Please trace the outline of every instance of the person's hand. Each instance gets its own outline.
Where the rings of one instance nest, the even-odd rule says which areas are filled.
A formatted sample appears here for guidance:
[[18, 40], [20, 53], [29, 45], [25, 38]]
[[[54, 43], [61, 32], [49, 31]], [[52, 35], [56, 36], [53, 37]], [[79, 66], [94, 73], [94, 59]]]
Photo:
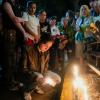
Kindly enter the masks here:
[[40, 36], [36, 35], [35, 34], [34, 39], [35, 43], [39, 43], [38, 42], [40, 38]]
[[43, 84], [44, 80], [44, 79], [43, 75], [38, 75], [40, 76], [37, 76], [36, 80], [38, 83], [39, 84]]
[[24, 37], [24, 41], [25, 40], [29, 39], [27, 37], [27, 33], [25, 32], [23, 33]]
[[15, 16], [13, 19], [14, 23], [24, 23], [26, 21], [22, 18], [18, 17]]
[[26, 40], [27, 42], [28, 39], [27, 35], [24, 35], [24, 40]]

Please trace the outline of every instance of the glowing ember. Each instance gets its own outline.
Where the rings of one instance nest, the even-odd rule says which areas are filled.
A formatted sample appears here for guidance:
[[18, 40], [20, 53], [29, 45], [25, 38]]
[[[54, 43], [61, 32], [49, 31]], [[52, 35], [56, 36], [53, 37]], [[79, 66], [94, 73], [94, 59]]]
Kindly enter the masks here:
[[48, 84], [54, 87], [56, 84], [51, 78], [47, 77], [46, 79], [45, 77], [45, 84]]

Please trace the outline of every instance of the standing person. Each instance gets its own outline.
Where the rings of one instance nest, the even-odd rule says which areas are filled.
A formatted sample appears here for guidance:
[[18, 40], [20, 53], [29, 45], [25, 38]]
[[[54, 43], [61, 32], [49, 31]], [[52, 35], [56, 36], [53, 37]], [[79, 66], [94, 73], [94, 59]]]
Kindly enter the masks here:
[[68, 46], [68, 53], [69, 57], [71, 57], [69, 56], [74, 54], [74, 52], [75, 38], [74, 39], [75, 35], [75, 24], [74, 15], [73, 11], [69, 10], [66, 12], [66, 18], [68, 22], [67, 23], [66, 31], [68, 35], [69, 40], [68, 44], [67, 48]]
[[95, 16], [94, 3], [94, 1], [92, 0], [89, 1], [90, 9], [90, 16]]
[[47, 14], [45, 10], [43, 10], [43, 9], [39, 11], [39, 16], [40, 28], [40, 33], [41, 35], [46, 32], [47, 33], [48, 32], [49, 34], [50, 30], [50, 26], [46, 19], [47, 18]]
[[21, 13], [19, 12], [21, 12], [19, 8], [21, 7], [18, 7], [17, 9], [16, 2], [18, 1], [14, 0], [3, 0], [2, 6], [3, 10], [3, 23], [4, 27], [3, 25], [4, 40], [3, 40], [4, 42], [3, 47], [4, 45], [3, 56], [4, 54], [3, 58], [4, 56], [3, 61], [3, 66], [4, 72], [5, 82], [7, 85], [8, 89], [13, 90], [17, 87], [14, 86], [16, 85], [15, 82], [15, 72], [17, 63], [17, 59], [19, 59], [18, 56], [19, 55], [22, 53], [20, 52], [20, 54], [18, 53], [17, 52], [18, 49], [20, 51], [22, 46], [23, 44], [23, 35], [27, 34], [26, 33], [23, 27], [22, 28], [22, 24], [24, 21], [21, 17], [20, 19]]
[[34, 90], [35, 92], [40, 94], [44, 94], [44, 92], [42, 88], [45, 84], [45, 80], [47, 76], [52, 79], [55, 83], [56, 84], [52, 86], [54, 86], [59, 83], [60, 83], [61, 79], [60, 76], [55, 73], [48, 70], [49, 53], [49, 49], [52, 45], [53, 44], [53, 40], [49, 34], [45, 33], [41, 36], [41, 37], [39, 42], [33, 46], [30, 46], [30, 45], [26, 47], [24, 56], [23, 57], [22, 67], [19, 67], [23, 69], [19, 69], [20, 75], [20, 79], [23, 84], [24, 94], [24, 99], [27, 100], [32, 100], [31, 93], [31, 89], [32, 91], [34, 87], [35, 88]]
[[61, 25], [60, 23], [59, 28], [62, 38], [61, 40], [60, 38], [59, 48], [58, 52], [59, 58], [61, 62], [61, 66], [64, 66], [64, 63], [68, 61], [68, 56], [67, 49], [67, 45], [69, 40], [68, 39], [67, 26], [68, 28], [68, 19], [67, 21], [66, 17], [63, 17], [61, 20]]
[[36, 3], [34, 2], [29, 2], [28, 5], [28, 10], [26, 13], [25, 11], [22, 17], [25, 21], [24, 26], [26, 30], [29, 34], [26, 34], [27, 40], [26, 39], [26, 44], [32, 44], [32, 42], [36, 43], [35, 42], [37, 43], [39, 41], [40, 35], [40, 27], [38, 18], [35, 16], [36, 7]]
[[96, 1], [94, 1], [94, 8], [95, 12], [99, 15], [95, 16], [94, 17], [94, 22], [99, 21], [100, 23], [100, 0]]
[[56, 16], [52, 16], [50, 20], [50, 24], [51, 36], [55, 39], [59, 37], [60, 33], [60, 31], [57, 26], [57, 17]]
[[76, 58], [79, 58], [80, 62], [80, 64], [83, 64], [83, 45], [84, 35], [81, 31], [77, 29], [77, 31], [75, 35], [75, 54]]
[[83, 49], [85, 45], [83, 47], [83, 37], [85, 41], [87, 37], [92, 35], [90, 35], [91, 33], [87, 31], [88, 29], [88, 28], [93, 21], [93, 17], [90, 16], [90, 11], [88, 6], [86, 5], [82, 5], [80, 9], [80, 15], [78, 19], [76, 21], [76, 27], [77, 31], [75, 37], [76, 52], [76, 57], [79, 58], [81, 64], [83, 64], [84, 59], [83, 58], [83, 50], [85, 49]]
[[57, 17], [56, 16], [52, 16], [50, 20], [50, 26], [51, 36], [53, 37], [54, 41], [54, 43], [51, 49], [50, 50], [50, 61], [49, 62], [51, 69], [57, 71], [58, 69], [58, 60], [57, 62], [58, 58], [57, 55], [58, 57], [58, 50], [60, 39], [59, 41], [60, 33], [60, 29], [59, 31], [57, 24], [56, 26], [57, 22]]

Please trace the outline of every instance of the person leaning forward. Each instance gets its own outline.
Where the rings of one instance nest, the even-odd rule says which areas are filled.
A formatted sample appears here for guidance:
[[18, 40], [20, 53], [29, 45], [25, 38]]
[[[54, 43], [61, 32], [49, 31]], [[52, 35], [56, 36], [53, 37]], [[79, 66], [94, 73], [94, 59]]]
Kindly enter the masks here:
[[[52, 87], [54, 87], [61, 82], [61, 79], [59, 75], [49, 70], [48, 69], [49, 53], [49, 49], [53, 44], [54, 41], [53, 40], [49, 34], [45, 33], [41, 36], [39, 43], [34, 45], [35, 46], [27, 46], [25, 50], [25, 52], [22, 58], [23, 60], [23, 61], [19, 70], [21, 74], [19, 78], [20, 78], [20, 81], [23, 85], [24, 95], [24, 99], [27, 100], [32, 100], [31, 94], [31, 90], [34, 90], [36, 93], [43, 94], [45, 93], [43, 89], [41, 88], [44, 86], [48, 84]], [[54, 82], [51, 84], [47, 82], [48, 78]]]

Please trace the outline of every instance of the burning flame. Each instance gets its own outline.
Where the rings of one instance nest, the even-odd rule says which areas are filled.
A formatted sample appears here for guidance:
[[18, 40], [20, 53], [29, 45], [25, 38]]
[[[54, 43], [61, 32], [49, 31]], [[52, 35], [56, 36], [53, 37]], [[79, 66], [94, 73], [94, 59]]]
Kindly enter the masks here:
[[[78, 100], [84, 100], [88, 100], [88, 95], [87, 88], [82, 78], [78, 76], [80, 75], [79, 74], [78, 67], [76, 66], [74, 66], [74, 70], [73, 75], [74, 73], [74, 78], [73, 85], [75, 90], [75, 94], [76, 92], [78, 96]], [[81, 99], [81, 98], [82, 98], [83, 99]]]
[[51, 78], [47, 77], [46, 79], [45, 77], [45, 84], [48, 84], [54, 87], [56, 84]]
[[79, 71], [77, 66], [75, 65], [73, 69], [74, 69], [73, 74], [75, 78], [77, 78], [79, 74]]

